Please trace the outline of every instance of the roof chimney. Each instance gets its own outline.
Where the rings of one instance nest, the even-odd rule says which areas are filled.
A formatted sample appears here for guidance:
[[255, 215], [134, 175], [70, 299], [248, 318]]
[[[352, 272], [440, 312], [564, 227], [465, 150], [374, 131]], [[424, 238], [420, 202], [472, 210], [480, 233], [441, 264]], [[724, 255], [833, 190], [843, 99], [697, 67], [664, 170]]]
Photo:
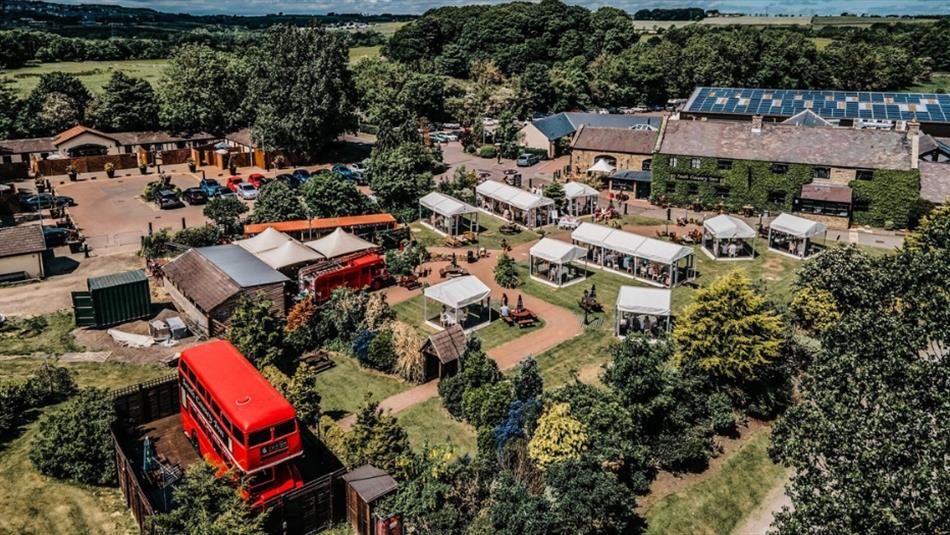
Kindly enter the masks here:
[[753, 115], [752, 120], [752, 126], [751, 131], [754, 133], [759, 133], [762, 131], [763, 121], [763, 117], [760, 115]]
[[920, 124], [915, 117], [914, 119], [908, 122], [906, 134], [911, 143], [911, 168], [916, 170], [919, 166], [919, 160]]

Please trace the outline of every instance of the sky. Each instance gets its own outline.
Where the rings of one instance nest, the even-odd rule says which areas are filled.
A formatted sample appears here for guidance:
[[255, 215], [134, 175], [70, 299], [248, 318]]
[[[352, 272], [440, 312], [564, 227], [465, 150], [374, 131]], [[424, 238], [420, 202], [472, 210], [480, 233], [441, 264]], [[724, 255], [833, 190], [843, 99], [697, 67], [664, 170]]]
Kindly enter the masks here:
[[[89, 3], [114, 4], [132, 7], [145, 7], [168, 12], [186, 12], [196, 14], [219, 14], [260, 15], [280, 12], [298, 14], [351, 13], [355, 12], [373, 14], [383, 13], [420, 14], [428, 9], [448, 5], [463, 5], [473, 3], [462, 0], [57, 0], [62, 3], [73, 4]], [[685, 2], [653, 0], [566, 0], [570, 3], [594, 9], [606, 5], [622, 8], [631, 13], [642, 8], [694, 6], [726, 12], [740, 12], [752, 14], [834, 15], [847, 11], [853, 13], [884, 14], [950, 14], [950, 0], [917, 0], [913, 1], [879, 0], [799, 0], [794, 2], [771, 0], [694, 0]], [[508, 0], [483, 0], [477, 3], [502, 3]]]

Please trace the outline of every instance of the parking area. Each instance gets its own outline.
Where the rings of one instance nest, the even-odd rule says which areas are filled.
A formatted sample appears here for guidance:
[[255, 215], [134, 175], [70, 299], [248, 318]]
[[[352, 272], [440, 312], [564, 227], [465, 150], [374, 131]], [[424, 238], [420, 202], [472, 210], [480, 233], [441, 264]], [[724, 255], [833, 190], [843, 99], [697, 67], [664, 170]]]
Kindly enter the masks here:
[[522, 173], [523, 180], [522, 187], [527, 188], [530, 180], [532, 186], [542, 186], [550, 183], [555, 171], [563, 169], [569, 162], [569, 156], [563, 156], [550, 160], [544, 160], [530, 167], [518, 167], [514, 159], [488, 159], [464, 152], [464, 148], [460, 142], [448, 142], [441, 145], [444, 163], [449, 166], [448, 170], [444, 173], [435, 177], [436, 182], [452, 177], [456, 167], [464, 166], [469, 170], [478, 172], [483, 171], [490, 173], [493, 179], [500, 180], [505, 170], [516, 170]]

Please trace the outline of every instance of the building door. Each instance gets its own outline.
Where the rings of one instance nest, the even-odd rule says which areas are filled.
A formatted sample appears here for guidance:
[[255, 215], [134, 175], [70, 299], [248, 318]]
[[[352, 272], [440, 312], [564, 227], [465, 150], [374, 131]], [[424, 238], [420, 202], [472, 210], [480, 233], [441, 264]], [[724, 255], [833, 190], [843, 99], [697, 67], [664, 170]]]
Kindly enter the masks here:
[[635, 182], [635, 199], [649, 199], [651, 192], [651, 182]]
[[72, 292], [72, 298], [76, 327], [97, 326], [95, 310], [91, 293], [87, 292]]

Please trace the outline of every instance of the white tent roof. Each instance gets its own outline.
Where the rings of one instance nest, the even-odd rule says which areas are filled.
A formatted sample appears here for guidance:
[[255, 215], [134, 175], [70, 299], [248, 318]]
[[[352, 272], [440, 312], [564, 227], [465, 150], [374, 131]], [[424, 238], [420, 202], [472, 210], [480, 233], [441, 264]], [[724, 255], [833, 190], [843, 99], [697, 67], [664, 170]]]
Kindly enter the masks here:
[[333, 258], [364, 250], [377, 248], [375, 244], [348, 233], [338, 227], [334, 232], [320, 239], [304, 243], [306, 246], [314, 250], [327, 258]]
[[671, 264], [694, 253], [692, 248], [646, 237], [636, 234], [591, 223], [583, 223], [572, 232], [572, 239], [578, 241], [661, 263]]
[[477, 193], [483, 196], [491, 198], [508, 204], [522, 210], [528, 210], [554, 204], [553, 200], [542, 196], [536, 195], [520, 189], [500, 182], [490, 181], [486, 181], [476, 187]]
[[671, 316], [671, 290], [667, 289], [621, 286], [616, 304], [618, 311], [663, 316]]
[[531, 256], [540, 258], [556, 264], [565, 264], [579, 258], [583, 258], [587, 253], [586, 249], [582, 248], [566, 242], [549, 238], [542, 238], [540, 241], [531, 247], [529, 253]]
[[783, 213], [770, 223], [770, 228], [799, 238], [810, 238], [827, 230], [827, 226], [821, 223], [789, 214]]
[[259, 259], [274, 269], [278, 269], [306, 262], [311, 262], [321, 260], [324, 256], [307, 247], [295, 241], [289, 241], [278, 247], [254, 254]]
[[449, 217], [476, 212], [478, 209], [471, 205], [439, 192], [433, 191], [421, 198], [419, 202], [423, 206], [443, 216]]
[[454, 309], [459, 309], [480, 301], [490, 296], [491, 290], [475, 276], [464, 276], [428, 287], [424, 291], [425, 297], [432, 299]]
[[722, 214], [706, 220], [702, 224], [714, 237], [722, 239], [749, 239], [756, 237], [756, 231], [741, 219], [724, 214]]
[[564, 184], [563, 187], [566, 198], [573, 199], [584, 197], [594, 197], [599, 196], [598, 190], [586, 184], [572, 181]]
[[284, 244], [293, 240], [291, 237], [278, 231], [271, 227], [267, 227], [264, 231], [253, 237], [246, 239], [237, 241], [234, 243], [249, 252], [255, 254], [279, 247]]
[[607, 162], [605, 159], [600, 159], [595, 162], [596, 163], [587, 170], [590, 172], [598, 172], [609, 173], [615, 171], [616, 167]]

